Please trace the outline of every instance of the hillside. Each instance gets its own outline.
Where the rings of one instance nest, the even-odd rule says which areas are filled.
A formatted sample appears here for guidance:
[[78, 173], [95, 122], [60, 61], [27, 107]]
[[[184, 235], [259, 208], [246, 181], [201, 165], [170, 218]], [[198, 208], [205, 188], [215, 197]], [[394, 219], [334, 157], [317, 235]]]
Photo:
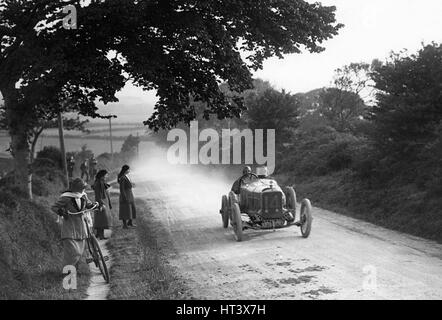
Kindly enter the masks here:
[[34, 191], [37, 195], [33, 201], [26, 200], [18, 191], [10, 188], [11, 182], [10, 178], [0, 179], [0, 299], [49, 299], [53, 300], [66, 299], [80, 299], [84, 297], [89, 280], [89, 267], [84, 264], [80, 266], [80, 270], [83, 274], [78, 277], [78, 291], [66, 291], [62, 285], [62, 249], [60, 239], [60, 230], [56, 220], [56, 215], [50, 210], [50, 206], [55, 202], [63, 188], [61, 180], [61, 173], [56, 170], [44, 168], [45, 174], [34, 175]]

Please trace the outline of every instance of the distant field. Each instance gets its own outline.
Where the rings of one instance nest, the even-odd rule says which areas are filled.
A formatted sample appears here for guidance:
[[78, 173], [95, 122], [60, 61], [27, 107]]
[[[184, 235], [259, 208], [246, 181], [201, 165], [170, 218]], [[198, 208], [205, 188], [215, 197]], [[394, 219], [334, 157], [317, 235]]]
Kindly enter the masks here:
[[[109, 127], [107, 123], [103, 124], [97, 123], [87, 123], [87, 129], [91, 132], [87, 134], [79, 131], [65, 131], [65, 142], [67, 152], [75, 151], [79, 151], [83, 145], [87, 145], [87, 148], [93, 151], [95, 155], [99, 155], [103, 153], [110, 152]], [[137, 135], [142, 139], [146, 139], [148, 136], [146, 127], [141, 124], [112, 124], [113, 142], [113, 148], [115, 153], [120, 151], [125, 138], [130, 135], [137, 136]], [[39, 140], [36, 147], [36, 153], [46, 146], [59, 146], [58, 133], [58, 129], [49, 129], [44, 131]], [[10, 154], [6, 151], [9, 147], [10, 138], [6, 131], [0, 131], [0, 158], [9, 158]], [[141, 140], [140, 149], [147, 145], [149, 143]]]
[[[130, 135], [143, 137], [148, 135], [147, 132], [147, 128], [140, 124], [112, 124], [112, 133], [113, 137], [118, 138], [125, 138]], [[90, 136], [94, 137], [99, 136], [105, 137], [109, 137], [109, 124], [100, 124], [94, 123], [92, 124], [87, 124], [87, 129], [91, 132], [87, 133], [77, 131], [64, 131], [66, 136], [91, 137]], [[58, 129], [49, 129], [44, 131], [43, 135], [48, 136], [58, 136]]]
[[[66, 150], [67, 152], [76, 151], [80, 151], [83, 145], [87, 145], [87, 148], [93, 151], [96, 156], [97, 156], [103, 153], [110, 152], [110, 144], [109, 140], [101, 139], [82, 139], [81, 137], [75, 138], [71, 138], [67, 137], [65, 140]], [[59, 142], [58, 137], [41, 137], [37, 143], [36, 152], [38, 152], [46, 146], [54, 146], [59, 147]], [[9, 153], [6, 152], [7, 147], [8, 149], [10, 138], [7, 136], [0, 136], [0, 158], [10, 157]], [[114, 152], [119, 152], [121, 148], [124, 141], [122, 140], [113, 140], [113, 146]], [[148, 149], [152, 142], [144, 141], [140, 141], [140, 152], [146, 149]]]

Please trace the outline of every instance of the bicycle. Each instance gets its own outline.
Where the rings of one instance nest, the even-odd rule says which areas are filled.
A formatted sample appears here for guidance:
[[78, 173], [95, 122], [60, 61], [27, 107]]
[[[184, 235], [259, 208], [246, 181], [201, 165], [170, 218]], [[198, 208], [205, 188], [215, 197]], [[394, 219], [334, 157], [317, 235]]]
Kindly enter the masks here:
[[92, 208], [78, 212], [75, 213], [67, 211], [69, 215], [83, 215], [83, 220], [85, 224], [87, 232], [87, 236], [86, 240], [89, 253], [92, 258], [89, 258], [92, 260], [86, 259], [87, 263], [94, 262], [96, 267], [99, 269], [106, 283], [109, 283], [110, 279], [108, 269], [106, 263], [109, 259], [107, 256], [103, 256], [99, 243], [92, 231], [92, 219], [90, 213], [96, 210], [99, 204], [92, 206]]

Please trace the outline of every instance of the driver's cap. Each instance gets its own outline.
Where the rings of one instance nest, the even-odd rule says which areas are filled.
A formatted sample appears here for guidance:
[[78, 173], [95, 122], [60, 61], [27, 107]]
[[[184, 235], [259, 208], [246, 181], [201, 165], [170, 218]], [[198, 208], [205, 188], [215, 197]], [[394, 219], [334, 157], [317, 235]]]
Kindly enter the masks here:
[[243, 168], [243, 175], [252, 173], [252, 170], [250, 166], [247, 166]]

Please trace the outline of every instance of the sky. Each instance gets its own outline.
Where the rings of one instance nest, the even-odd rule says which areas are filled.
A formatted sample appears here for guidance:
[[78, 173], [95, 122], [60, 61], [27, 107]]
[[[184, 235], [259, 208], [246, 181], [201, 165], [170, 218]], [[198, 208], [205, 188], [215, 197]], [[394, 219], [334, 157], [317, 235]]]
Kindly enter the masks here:
[[[273, 58], [266, 61], [263, 69], [253, 75], [268, 81], [278, 89], [284, 89], [292, 93], [305, 92], [318, 88], [330, 85], [334, 70], [352, 62], [370, 62], [375, 58], [385, 60], [391, 51], [399, 51], [407, 48], [412, 54], [421, 48], [421, 43], [437, 42], [442, 43], [442, 0], [322, 0], [322, 5], [333, 5], [337, 7], [337, 21], [346, 25], [335, 38], [324, 43], [325, 51], [319, 54], [306, 53], [286, 56], [283, 60]], [[118, 95], [121, 102], [101, 109], [104, 114], [112, 113], [118, 115], [118, 121], [138, 121], [147, 119], [151, 113], [156, 100], [154, 92], [145, 92], [128, 84]]]

